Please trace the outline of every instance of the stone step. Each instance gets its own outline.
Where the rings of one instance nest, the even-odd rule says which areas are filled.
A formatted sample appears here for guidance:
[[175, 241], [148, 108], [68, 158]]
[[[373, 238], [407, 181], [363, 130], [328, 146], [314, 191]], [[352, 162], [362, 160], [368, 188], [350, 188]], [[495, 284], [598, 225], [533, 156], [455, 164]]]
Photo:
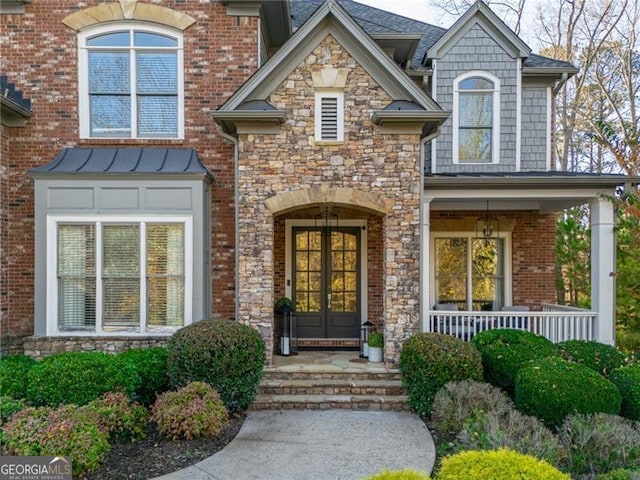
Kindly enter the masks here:
[[407, 398], [405, 395], [393, 395], [389, 396], [379, 395], [258, 395], [250, 407], [250, 410], [306, 410], [331, 409], [404, 411], [409, 409]]
[[280, 369], [265, 368], [263, 372], [263, 380], [318, 380], [322, 379], [345, 380], [386, 380], [401, 381], [401, 373], [397, 370], [389, 370], [382, 367], [377, 369], [365, 371], [361, 370], [352, 370], [354, 371], [344, 370], [321, 369], [313, 370], [293, 370], [289, 371]]
[[392, 396], [405, 394], [401, 381], [397, 380], [359, 378], [355, 379], [343, 378], [321, 378], [319, 379], [263, 379], [259, 387], [258, 394], [267, 395], [369, 395]]

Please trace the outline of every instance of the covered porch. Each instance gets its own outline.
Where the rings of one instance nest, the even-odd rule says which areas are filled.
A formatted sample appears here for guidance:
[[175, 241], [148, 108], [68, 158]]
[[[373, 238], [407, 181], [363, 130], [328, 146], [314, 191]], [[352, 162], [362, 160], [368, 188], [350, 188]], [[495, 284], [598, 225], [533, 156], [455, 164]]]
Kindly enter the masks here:
[[[511, 328], [530, 331], [556, 342], [577, 339], [613, 344], [615, 336], [615, 255], [614, 208], [608, 198], [614, 195], [616, 187], [624, 182], [624, 177], [613, 175], [574, 175], [546, 172], [524, 174], [486, 175], [434, 175], [426, 178], [422, 209], [422, 331], [445, 333], [469, 340], [481, 331], [498, 328]], [[557, 299], [555, 284], [555, 218], [563, 209], [585, 204], [590, 206], [591, 251], [590, 256], [591, 284], [591, 306], [586, 309], [567, 306]]]

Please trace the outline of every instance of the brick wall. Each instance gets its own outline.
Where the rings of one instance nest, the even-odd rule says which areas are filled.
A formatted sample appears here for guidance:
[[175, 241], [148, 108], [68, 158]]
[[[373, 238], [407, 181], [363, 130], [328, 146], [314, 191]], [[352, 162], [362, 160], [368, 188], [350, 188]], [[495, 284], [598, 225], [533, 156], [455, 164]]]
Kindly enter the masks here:
[[34, 117], [29, 120], [26, 127], [3, 132], [0, 174], [2, 183], [2, 258], [0, 270], [1, 327], [2, 338], [33, 334], [34, 312], [34, 255], [33, 180], [25, 173], [31, 168], [48, 163], [65, 147], [78, 145], [95, 147], [120, 145], [125, 146], [155, 145], [195, 148], [203, 162], [215, 177], [212, 192], [212, 308], [214, 314], [226, 317], [234, 316], [235, 281], [234, 276], [234, 171], [232, 146], [223, 140], [209, 114], [225, 101], [257, 68], [257, 17], [226, 17], [226, 7], [219, 2], [186, 2], [179, 0], [163, 0], [162, 6], [185, 12], [197, 21], [184, 32], [185, 139], [172, 141], [142, 140], [80, 140], [78, 132], [77, 33], [63, 25], [62, 20], [74, 11], [104, 3], [100, 1], [47, 0], [33, 2], [25, 6], [25, 15], [0, 15], [0, 52], [3, 73], [31, 100]]

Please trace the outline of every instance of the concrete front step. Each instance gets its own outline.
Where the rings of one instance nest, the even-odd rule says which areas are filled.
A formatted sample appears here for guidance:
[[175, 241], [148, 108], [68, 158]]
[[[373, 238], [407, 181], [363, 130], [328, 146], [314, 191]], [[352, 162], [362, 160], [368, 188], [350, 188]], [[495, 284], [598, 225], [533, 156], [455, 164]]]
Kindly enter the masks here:
[[382, 410], [405, 411], [409, 409], [406, 395], [382, 396], [378, 395], [258, 395], [251, 406], [250, 410], [300, 410], [337, 409], [360, 410]]
[[377, 371], [371, 371], [355, 370], [351, 371], [345, 370], [340, 370], [334, 371], [330, 369], [306, 370], [295, 370], [289, 371], [281, 369], [276, 369], [266, 368], [263, 373], [263, 380], [273, 380], [277, 379], [284, 380], [291, 380], [295, 379], [304, 380], [319, 380], [323, 379], [346, 380], [390, 380], [401, 381], [401, 373], [397, 370], [387, 370], [382, 368]]

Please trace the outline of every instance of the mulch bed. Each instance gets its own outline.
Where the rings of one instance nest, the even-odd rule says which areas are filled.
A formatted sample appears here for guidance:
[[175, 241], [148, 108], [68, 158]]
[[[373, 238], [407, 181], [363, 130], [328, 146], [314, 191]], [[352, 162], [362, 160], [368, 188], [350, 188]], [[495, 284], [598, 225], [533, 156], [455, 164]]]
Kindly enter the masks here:
[[149, 423], [146, 437], [139, 441], [131, 443], [120, 443], [113, 445], [98, 469], [87, 476], [86, 480], [148, 479], [176, 471], [194, 464], [212, 455], [226, 446], [237, 434], [245, 419], [245, 414], [231, 416], [229, 426], [218, 437], [190, 440], [169, 440], [159, 434], [156, 429], [155, 424]]

